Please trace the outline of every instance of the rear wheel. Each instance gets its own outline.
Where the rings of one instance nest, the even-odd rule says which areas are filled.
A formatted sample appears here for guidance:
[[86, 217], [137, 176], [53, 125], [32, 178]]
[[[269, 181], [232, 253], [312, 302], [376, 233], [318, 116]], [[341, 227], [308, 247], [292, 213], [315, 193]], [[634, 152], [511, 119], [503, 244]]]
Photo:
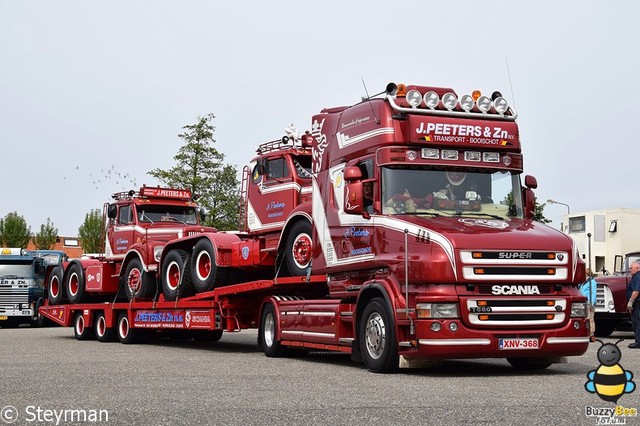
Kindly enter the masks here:
[[128, 318], [127, 312], [125, 310], [119, 314], [117, 322], [117, 336], [120, 342], [124, 344], [133, 344], [138, 343], [141, 339], [141, 330], [132, 328]]
[[48, 300], [51, 305], [57, 305], [63, 303], [63, 271], [61, 266], [55, 266], [52, 270], [50, 275], [48, 279]]
[[393, 372], [399, 367], [399, 358], [396, 346], [395, 327], [389, 308], [383, 298], [378, 297], [371, 300], [364, 310], [361, 316], [358, 331], [360, 349], [365, 364], [370, 371], [380, 373], [388, 373]]
[[66, 275], [65, 286], [66, 293], [70, 303], [81, 303], [85, 298], [85, 287], [84, 272], [81, 266], [73, 262], [69, 267]]
[[89, 340], [95, 337], [94, 329], [87, 324], [81, 311], [75, 315], [74, 321], [74, 333], [77, 340]]
[[312, 252], [312, 240], [311, 242], [312, 229], [311, 225], [307, 220], [297, 222], [293, 225], [288, 234], [285, 247], [285, 260], [290, 276], [303, 276], [307, 274], [307, 270], [311, 262]]
[[280, 357], [285, 354], [286, 350], [276, 339], [277, 333], [277, 328], [278, 324], [274, 306], [269, 303], [264, 307], [261, 319], [259, 334], [259, 344], [267, 357]]
[[201, 239], [196, 244], [192, 253], [190, 265], [190, 275], [192, 279], [194, 289], [198, 293], [209, 291], [225, 284], [228, 269], [217, 266], [215, 260], [215, 251], [210, 241], [206, 239]]
[[153, 298], [156, 292], [156, 285], [154, 277], [144, 271], [140, 259], [134, 257], [127, 265], [124, 276], [124, 286], [125, 292], [129, 300], [138, 299], [149, 299]]
[[97, 340], [101, 342], [110, 342], [115, 341], [115, 336], [116, 330], [112, 327], [107, 327], [106, 319], [104, 313], [100, 312], [97, 316], [95, 322], [95, 332]]
[[163, 262], [161, 279], [163, 292], [165, 299], [173, 301], [180, 297], [190, 296], [193, 292], [193, 285], [191, 281], [190, 272], [188, 267], [189, 259], [189, 255], [185, 250], [175, 249], [168, 253]]

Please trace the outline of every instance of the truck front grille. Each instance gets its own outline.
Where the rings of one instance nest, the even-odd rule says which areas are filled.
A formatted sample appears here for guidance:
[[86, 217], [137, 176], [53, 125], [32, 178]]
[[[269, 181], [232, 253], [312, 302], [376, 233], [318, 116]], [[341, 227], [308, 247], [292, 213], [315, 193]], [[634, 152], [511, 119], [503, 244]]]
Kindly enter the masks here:
[[0, 306], [11, 306], [21, 304], [25, 304], [29, 303], [29, 288], [20, 288], [9, 286], [0, 286]]
[[596, 299], [596, 303], [595, 307], [597, 312], [613, 312], [615, 311], [612, 291], [607, 285], [599, 284], [597, 286]]

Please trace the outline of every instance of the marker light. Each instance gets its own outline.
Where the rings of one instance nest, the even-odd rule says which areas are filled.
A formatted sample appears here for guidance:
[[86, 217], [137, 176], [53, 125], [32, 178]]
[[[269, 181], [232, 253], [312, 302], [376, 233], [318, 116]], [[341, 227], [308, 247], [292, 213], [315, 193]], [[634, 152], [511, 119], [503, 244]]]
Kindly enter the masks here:
[[427, 107], [431, 109], [433, 109], [438, 106], [439, 101], [439, 97], [437, 93], [433, 91], [428, 91], [424, 96], [424, 101]]
[[508, 108], [508, 104], [506, 100], [502, 97], [499, 97], [494, 100], [494, 106], [497, 112], [502, 115], [506, 112]]
[[420, 92], [416, 90], [409, 90], [406, 95], [406, 99], [410, 106], [414, 108], [418, 107], [421, 104], [422, 100], [422, 96]]
[[491, 106], [491, 101], [489, 97], [483, 95], [478, 98], [477, 103], [478, 108], [482, 113], [486, 113], [490, 110]]
[[474, 90], [472, 93], [472, 97], [474, 101], [477, 101], [478, 99], [481, 95], [481, 91], [477, 90]]
[[454, 109], [457, 104], [457, 98], [455, 94], [451, 92], [447, 92], [443, 97], [443, 104], [447, 110], [452, 111], [450, 110]]
[[473, 107], [475, 103], [473, 98], [469, 95], [463, 95], [460, 101], [461, 108], [465, 111], [470, 111]]

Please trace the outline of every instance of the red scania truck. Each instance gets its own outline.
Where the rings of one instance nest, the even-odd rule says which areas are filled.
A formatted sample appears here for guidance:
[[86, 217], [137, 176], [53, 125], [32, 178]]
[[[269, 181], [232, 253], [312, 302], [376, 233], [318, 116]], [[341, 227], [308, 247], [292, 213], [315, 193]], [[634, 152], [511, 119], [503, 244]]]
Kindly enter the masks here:
[[[226, 270], [224, 276], [192, 296], [167, 300], [163, 294], [150, 301], [134, 299], [127, 303], [66, 304], [41, 308], [44, 315], [64, 326], [73, 324], [77, 339], [95, 336], [103, 342], [116, 338], [127, 344], [152, 331], [179, 330], [216, 341], [224, 332], [258, 327], [258, 344], [268, 357], [283, 356], [292, 349], [348, 352], [374, 372], [393, 372], [402, 361], [456, 358], [506, 358], [515, 368], [534, 369], [547, 367], [563, 357], [584, 354], [589, 344], [586, 303], [576, 287], [585, 279], [584, 267], [571, 238], [534, 220], [536, 178], [522, 175], [523, 163], [515, 112], [497, 91], [490, 97], [476, 93], [459, 97], [449, 88], [389, 84], [383, 93], [349, 107], [326, 108], [312, 118], [312, 129], [296, 144], [263, 148], [249, 166], [243, 184], [242, 230], [233, 233], [205, 232], [174, 239], [163, 246], [160, 264], [176, 266], [157, 277], [159, 286], [171, 279], [176, 288], [193, 279], [193, 270], [207, 280], [211, 271]], [[312, 155], [311, 169], [301, 173], [292, 159]], [[222, 249], [210, 242], [226, 238], [234, 240]], [[176, 250], [183, 252], [182, 262], [167, 262]]]

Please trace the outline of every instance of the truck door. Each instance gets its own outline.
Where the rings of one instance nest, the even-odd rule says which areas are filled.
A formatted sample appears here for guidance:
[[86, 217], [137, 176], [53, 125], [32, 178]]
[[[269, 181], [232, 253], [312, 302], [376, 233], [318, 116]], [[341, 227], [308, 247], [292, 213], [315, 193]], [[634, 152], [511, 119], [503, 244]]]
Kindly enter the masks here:
[[110, 238], [111, 245], [114, 255], [124, 255], [129, 248], [134, 243], [135, 231], [135, 226], [133, 214], [133, 205], [130, 204], [118, 205], [118, 213], [113, 228], [113, 232]]
[[299, 185], [295, 182], [289, 156], [270, 158], [263, 174], [258, 174], [256, 169], [252, 174], [248, 203], [250, 207], [250, 216], [249, 225], [250, 231], [258, 231], [281, 227], [291, 211], [296, 207], [300, 189]]

